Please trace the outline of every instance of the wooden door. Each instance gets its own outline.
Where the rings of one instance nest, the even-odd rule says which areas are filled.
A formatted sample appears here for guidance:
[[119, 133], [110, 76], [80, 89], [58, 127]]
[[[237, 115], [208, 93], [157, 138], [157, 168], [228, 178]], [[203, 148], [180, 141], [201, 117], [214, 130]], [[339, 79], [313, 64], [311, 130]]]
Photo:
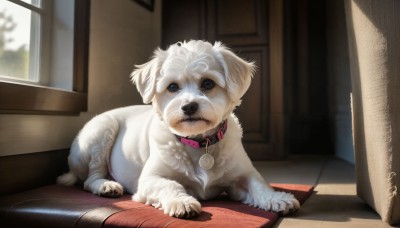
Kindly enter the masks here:
[[[284, 38], [280, 35], [281, 29], [272, 35], [270, 31], [275, 29], [280, 25], [276, 18], [282, 15], [275, 11], [281, 9], [280, 0], [198, 0], [163, 0], [163, 47], [181, 40], [202, 39], [212, 42], [221, 41], [244, 59], [256, 62], [257, 70], [250, 88], [243, 98], [242, 104], [235, 112], [239, 117], [244, 130], [243, 142], [249, 156], [254, 160], [278, 159], [283, 157], [283, 122], [282, 85], [283, 77], [281, 68], [283, 63], [280, 42], [274, 47], [270, 46], [278, 40]], [[271, 15], [274, 23], [271, 29]], [[271, 53], [277, 54], [272, 57]]]

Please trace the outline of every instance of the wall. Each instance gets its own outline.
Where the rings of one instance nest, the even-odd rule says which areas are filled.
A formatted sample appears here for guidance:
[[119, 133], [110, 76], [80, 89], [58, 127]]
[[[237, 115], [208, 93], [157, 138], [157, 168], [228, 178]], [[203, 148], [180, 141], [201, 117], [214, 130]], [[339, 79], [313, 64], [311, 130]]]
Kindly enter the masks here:
[[351, 111], [350, 101], [351, 85], [350, 72], [349, 57], [346, 26], [345, 16], [344, 1], [331, 0], [327, 0], [327, 69], [329, 89], [329, 107], [331, 130], [331, 137], [334, 141], [334, 148], [336, 156], [354, 164], [354, 156], [352, 138]]
[[74, 44], [74, 1], [53, 0], [51, 3], [54, 8], [53, 18], [51, 28], [52, 38], [51, 43], [50, 63], [49, 68], [51, 77], [48, 78], [48, 85], [53, 87], [65, 89], [70, 91], [73, 90], [73, 81], [70, 75], [73, 75], [73, 49], [69, 48]]
[[0, 156], [46, 151], [68, 148], [74, 137], [85, 122], [95, 115], [112, 108], [141, 103], [141, 99], [135, 88], [130, 82], [129, 76], [135, 64], [141, 64], [147, 61], [155, 48], [161, 44], [161, 1], [156, 1], [156, 6], [154, 12], [150, 12], [133, 1], [129, 0], [112, 1], [108, 0], [93, 0], [91, 4], [91, 10], [89, 64], [89, 103], [88, 112], [75, 116], [31, 115], [0, 114]]

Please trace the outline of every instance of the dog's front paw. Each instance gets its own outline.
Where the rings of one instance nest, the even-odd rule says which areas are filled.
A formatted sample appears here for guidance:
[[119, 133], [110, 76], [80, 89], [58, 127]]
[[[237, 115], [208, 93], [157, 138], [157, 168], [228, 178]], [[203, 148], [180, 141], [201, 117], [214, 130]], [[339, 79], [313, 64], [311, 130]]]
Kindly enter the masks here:
[[277, 213], [281, 215], [286, 215], [290, 213], [292, 213], [296, 211], [300, 208], [300, 204], [299, 202], [292, 194], [283, 192], [274, 192], [271, 198], [270, 197], [270, 202], [268, 206], [270, 206], [269, 210]]
[[122, 185], [117, 182], [113, 181], [105, 181], [102, 185], [101, 183], [98, 193], [98, 195], [105, 197], [114, 198], [119, 197], [123, 195], [123, 189]]
[[164, 214], [167, 214], [174, 217], [187, 219], [190, 218], [196, 217], [201, 211], [201, 205], [194, 197], [190, 196], [182, 196], [177, 198], [176, 198], [169, 201], [162, 206], [164, 211]]

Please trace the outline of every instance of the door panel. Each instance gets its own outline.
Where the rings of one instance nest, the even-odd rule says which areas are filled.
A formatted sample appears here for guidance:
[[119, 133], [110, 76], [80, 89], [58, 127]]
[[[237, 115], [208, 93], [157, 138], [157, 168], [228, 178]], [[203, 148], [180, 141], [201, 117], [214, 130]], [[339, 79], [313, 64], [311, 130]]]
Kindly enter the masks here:
[[244, 48], [236, 49], [243, 59], [254, 61], [257, 67], [257, 70], [253, 78], [252, 83], [249, 89], [242, 99], [242, 103], [235, 111], [243, 125], [244, 133], [244, 141], [250, 142], [269, 143], [269, 130], [268, 132], [269, 125], [268, 123], [270, 118], [269, 107], [269, 79], [267, 71], [267, 65], [262, 63], [267, 61], [267, 47], [246, 47]]
[[222, 41], [226, 44], [231, 45], [248, 45], [265, 44], [267, 40], [267, 23], [266, 16], [267, 9], [265, 5], [266, 1], [262, 0], [207, 0], [208, 18], [208, 30], [207, 39], [212, 40]]

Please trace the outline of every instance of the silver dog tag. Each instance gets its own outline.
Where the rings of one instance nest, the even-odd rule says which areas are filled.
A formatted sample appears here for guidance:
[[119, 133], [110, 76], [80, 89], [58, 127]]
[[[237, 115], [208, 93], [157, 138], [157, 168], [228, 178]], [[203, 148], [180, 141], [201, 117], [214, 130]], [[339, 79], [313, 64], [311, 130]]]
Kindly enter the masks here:
[[214, 160], [213, 156], [207, 153], [206, 153], [200, 157], [199, 162], [200, 167], [204, 169], [204, 170], [208, 170], [212, 168], [214, 165]]

